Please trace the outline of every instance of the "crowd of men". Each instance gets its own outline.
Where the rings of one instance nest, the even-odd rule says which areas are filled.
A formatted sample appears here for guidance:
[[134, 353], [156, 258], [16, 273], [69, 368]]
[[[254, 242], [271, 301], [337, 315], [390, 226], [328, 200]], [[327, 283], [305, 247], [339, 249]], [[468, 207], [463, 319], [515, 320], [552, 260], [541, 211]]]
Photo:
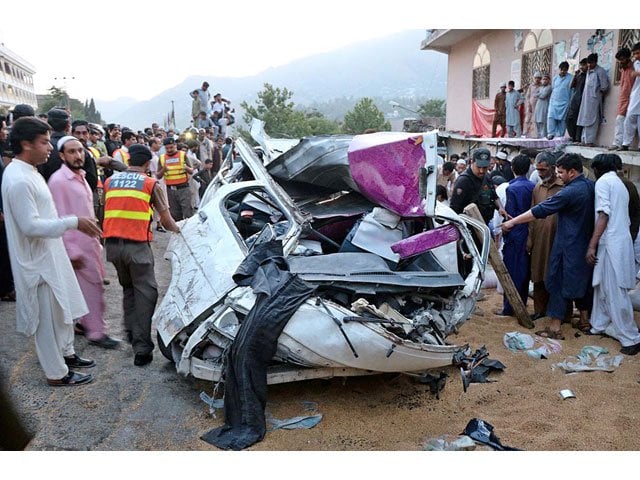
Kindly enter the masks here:
[[215, 177], [224, 159], [233, 152], [233, 142], [214, 128], [191, 129], [180, 135], [173, 129], [163, 129], [155, 123], [140, 132], [115, 124], [103, 126], [72, 118], [68, 109], [55, 107], [38, 118], [30, 105], [18, 105], [11, 111], [11, 125], [6, 117], [0, 117], [0, 300], [16, 302], [17, 331], [35, 338], [36, 354], [50, 386], [75, 386], [91, 382], [94, 376], [74, 371], [95, 366], [94, 360], [79, 357], [74, 350], [75, 335], [84, 335], [91, 345], [107, 349], [116, 349], [122, 341], [109, 335], [105, 318], [104, 285], [110, 282], [105, 276], [103, 252], [116, 271], [123, 294], [123, 322], [126, 339], [132, 346], [135, 366], [143, 366], [152, 362], [151, 322], [158, 296], [151, 245], [154, 231], [180, 233], [177, 222], [193, 215], [206, 188]]
[[[581, 155], [545, 150], [538, 153], [523, 151], [509, 160], [506, 150], [492, 155], [487, 148], [477, 148], [471, 156], [469, 166], [455, 154], [441, 166], [438, 196], [457, 213], [462, 213], [468, 205], [475, 203], [501, 249], [503, 260], [523, 303], [527, 304], [530, 282], [533, 282], [534, 320], [545, 319], [546, 326], [536, 334], [558, 340], [565, 339], [560, 326], [566, 322], [587, 335], [606, 334], [618, 340], [622, 344], [621, 352], [630, 356], [640, 352], [640, 333], [636, 324], [629, 292], [635, 287], [640, 267], [638, 232], [640, 225], [640, 197], [634, 184], [622, 176], [622, 162], [619, 156], [613, 153], [595, 155], [589, 170], [583, 167], [586, 161]], [[513, 317], [514, 311], [505, 295], [502, 308], [493, 313]], [[574, 304], [579, 314], [574, 318]]]
[[[607, 71], [598, 64], [598, 53], [592, 53], [579, 61], [579, 69], [573, 74], [569, 73], [569, 63], [564, 61], [559, 64], [556, 76], [546, 72], [535, 72], [532, 81], [525, 90], [515, 90], [515, 81], [503, 82], [494, 100], [494, 115], [492, 127], [492, 137], [505, 137], [552, 138], [565, 137], [565, 131], [573, 142], [588, 146], [594, 146], [600, 125], [605, 121], [603, 107], [604, 96], [611, 86]], [[620, 68], [620, 86], [616, 113], [614, 137], [610, 146], [610, 150], [628, 150], [637, 134], [640, 138], [638, 118], [640, 114], [640, 82], [635, 81], [640, 74], [640, 42], [629, 49], [625, 47], [619, 49], [616, 55]]]

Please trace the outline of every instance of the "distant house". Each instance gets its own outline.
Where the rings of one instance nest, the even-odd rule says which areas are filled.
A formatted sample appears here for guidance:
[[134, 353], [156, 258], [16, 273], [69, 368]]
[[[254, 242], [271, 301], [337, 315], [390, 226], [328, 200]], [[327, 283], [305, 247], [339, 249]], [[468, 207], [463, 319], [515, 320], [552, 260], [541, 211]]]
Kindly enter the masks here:
[[0, 43], [0, 109], [11, 110], [16, 104], [30, 104], [35, 110], [37, 107], [37, 101], [34, 87], [33, 78], [35, 71], [34, 67], [29, 63], [10, 50], [2, 43]]
[[[493, 109], [494, 96], [499, 90], [500, 83], [513, 80], [517, 88], [526, 88], [532, 80], [535, 71], [548, 72], [553, 77], [558, 71], [559, 63], [566, 60], [570, 65], [570, 73], [577, 69], [578, 61], [594, 51], [599, 55], [599, 65], [609, 72], [611, 87], [604, 100], [604, 109], [606, 124], [601, 125], [596, 143], [604, 147], [611, 145], [614, 132], [619, 86], [619, 73], [615, 54], [622, 45], [629, 47], [640, 40], [640, 30], [608, 30], [604, 29], [588, 30], [503, 30], [427, 30], [426, 38], [421, 43], [421, 50], [434, 50], [448, 55], [447, 99], [446, 130], [466, 136], [475, 134], [472, 119], [473, 113], [479, 109]], [[583, 147], [571, 146], [566, 149], [577, 151], [590, 158], [599, 153], [598, 149], [587, 149]], [[630, 152], [623, 162], [640, 166], [640, 155]]]

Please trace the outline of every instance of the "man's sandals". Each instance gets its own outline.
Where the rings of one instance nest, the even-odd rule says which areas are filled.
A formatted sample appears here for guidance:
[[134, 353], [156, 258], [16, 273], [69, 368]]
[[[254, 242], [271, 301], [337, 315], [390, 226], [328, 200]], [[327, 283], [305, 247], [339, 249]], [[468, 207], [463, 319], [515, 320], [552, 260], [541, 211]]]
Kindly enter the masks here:
[[543, 330], [542, 330], [535, 332], [535, 334], [541, 337], [556, 340], [565, 340], [565, 338], [560, 330], [556, 331], [552, 330], [548, 327], [547, 327]]

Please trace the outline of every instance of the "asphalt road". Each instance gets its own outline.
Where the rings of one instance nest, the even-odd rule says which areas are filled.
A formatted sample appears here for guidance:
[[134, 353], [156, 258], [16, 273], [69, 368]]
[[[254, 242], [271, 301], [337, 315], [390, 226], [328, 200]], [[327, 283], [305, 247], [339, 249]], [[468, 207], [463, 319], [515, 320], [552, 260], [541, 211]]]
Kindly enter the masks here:
[[[210, 416], [208, 408], [199, 398], [200, 392], [205, 391], [211, 394], [212, 384], [178, 376], [173, 365], [155, 348], [153, 363], [144, 367], [133, 366], [133, 353], [129, 344], [124, 342], [115, 350], [107, 350], [90, 345], [84, 337], [76, 337], [75, 346], [79, 356], [95, 359], [97, 366], [91, 370], [95, 378], [91, 384], [77, 387], [49, 387], [37, 360], [33, 339], [17, 333], [15, 327], [15, 303], [0, 302], [0, 367], [6, 388], [26, 428], [33, 437], [26, 449], [33, 450], [184, 450], [208, 448], [208, 444], [198, 439], [200, 435], [221, 422], [220, 415], [217, 419]], [[112, 265], [106, 264], [108, 276], [111, 282], [105, 289], [109, 330], [113, 337], [123, 338], [122, 325], [121, 289]], [[170, 233], [158, 233], [152, 247], [156, 258], [156, 274], [161, 296], [165, 293], [170, 277], [170, 263], [162, 258]]]

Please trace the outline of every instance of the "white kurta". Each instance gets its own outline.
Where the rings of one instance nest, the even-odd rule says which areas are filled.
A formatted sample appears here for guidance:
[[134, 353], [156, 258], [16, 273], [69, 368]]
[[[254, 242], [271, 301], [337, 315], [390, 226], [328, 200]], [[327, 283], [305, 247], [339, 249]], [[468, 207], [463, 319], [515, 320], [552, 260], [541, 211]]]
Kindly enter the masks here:
[[635, 287], [635, 266], [633, 244], [629, 228], [628, 204], [629, 198], [627, 189], [615, 172], [607, 172], [598, 179], [595, 186], [595, 210], [597, 219], [598, 211], [608, 215], [608, 224], [598, 244], [597, 256], [598, 260], [593, 271], [594, 301], [591, 322], [594, 333], [606, 332], [620, 341], [623, 346], [630, 346], [640, 342], [640, 334], [634, 319], [632, 306], [628, 291]]
[[37, 300], [37, 286], [44, 282], [49, 285], [64, 314], [64, 322], [71, 324], [73, 320], [87, 314], [88, 310], [62, 240], [62, 235], [66, 230], [77, 227], [77, 216], [59, 218], [50, 192], [44, 179], [32, 165], [16, 158], [6, 167], [3, 177], [2, 192], [5, 222], [12, 269], [17, 297], [16, 312], [17, 331], [33, 336], [38, 325], [40, 313]]

